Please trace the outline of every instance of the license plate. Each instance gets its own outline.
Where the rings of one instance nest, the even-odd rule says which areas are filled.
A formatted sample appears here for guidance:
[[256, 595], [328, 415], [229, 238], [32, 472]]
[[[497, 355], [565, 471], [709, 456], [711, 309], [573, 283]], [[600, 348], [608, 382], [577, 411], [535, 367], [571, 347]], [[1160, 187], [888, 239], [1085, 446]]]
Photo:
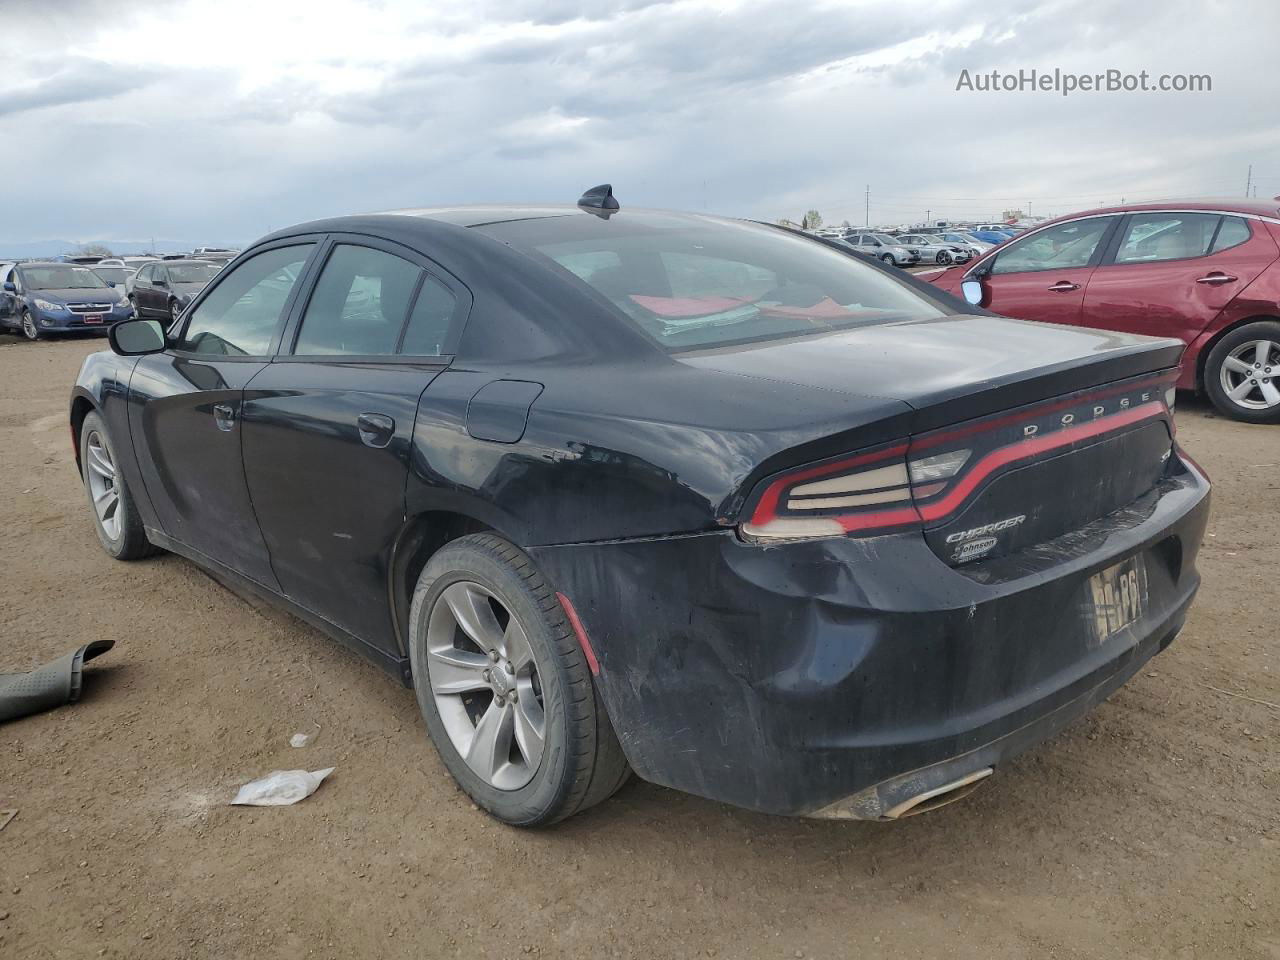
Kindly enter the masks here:
[[85, 314], [82, 321], [86, 324], [101, 324], [103, 321], [103, 314]]
[[1093, 639], [1100, 644], [1129, 627], [1143, 616], [1147, 605], [1147, 578], [1142, 556], [1138, 555], [1093, 575], [1088, 583]]

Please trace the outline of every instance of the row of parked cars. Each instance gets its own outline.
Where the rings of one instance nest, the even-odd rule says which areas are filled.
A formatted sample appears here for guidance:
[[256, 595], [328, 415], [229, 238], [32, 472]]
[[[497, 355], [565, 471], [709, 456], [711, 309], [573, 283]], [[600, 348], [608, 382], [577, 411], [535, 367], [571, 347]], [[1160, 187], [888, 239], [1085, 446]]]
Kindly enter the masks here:
[[237, 252], [221, 248], [201, 248], [186, 256], [105, 258], [79, 257], [44, 261], [0, 262], [0, 328], [19, 332], [31, 341], [56, 333], [104, 333], [111, 324], [134, 316], [173, 320]]
[[888, 265], [906, 267], [921, 264], [934, 264], [942, 266], [966, 262], [1017, 236], [1023, 229], [1007, 225], [983, 224], [972, 227], [921, 227], [912, 232], [889, 232], [847, 228], [818, 231], [819, 236], [880, 260]]

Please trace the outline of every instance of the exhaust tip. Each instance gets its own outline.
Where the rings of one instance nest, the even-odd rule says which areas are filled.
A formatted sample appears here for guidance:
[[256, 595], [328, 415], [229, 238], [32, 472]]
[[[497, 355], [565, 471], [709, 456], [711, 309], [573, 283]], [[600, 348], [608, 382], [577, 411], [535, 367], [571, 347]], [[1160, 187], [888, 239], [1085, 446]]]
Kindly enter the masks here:
[[993, 768], [988, 767], [973, 772], [958, 779], [912, 796], [883, 812], [882, 819], [895, 820], [931, 811], [966, 797], [975, 791], [993, 772]]

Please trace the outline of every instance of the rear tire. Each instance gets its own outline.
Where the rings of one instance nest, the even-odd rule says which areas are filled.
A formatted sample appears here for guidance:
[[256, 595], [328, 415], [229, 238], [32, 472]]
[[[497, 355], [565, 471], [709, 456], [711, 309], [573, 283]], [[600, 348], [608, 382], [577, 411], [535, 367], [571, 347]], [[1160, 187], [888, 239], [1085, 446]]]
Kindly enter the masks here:
[[950, 265], [953, 259], [949, 251], [944, 250], [939, 252], [936, 257], [936, 263], [940, 265]]
[[114, 558], [123, 561], [137, 560], [154, 554], [158, 550], [149, 541], [119, 466], [120, 460], [100, 414], [95, 411], [88, 414], [81, 426], [79, 444], [82, 475], [96, 532], [106, 552]]
[[[525, 827], [554, 823], [607, 799], [623, 785], [631, 772], [596, 689], [583, 652], [551, 587], [524, 552], [494, 534], [473, 534], [451, 542], [434, 554], [419, 577], [410, 612], [410, 654], [415, 690], [428, 732], [451, 776], [478, 806], [505, 823]], [[535, 736], [541, 719], [541, 741]]]
[[1226, 416], [1239, 421], [1263, 424], [1280, 423], [1280, 322], [1268, 320], [1248, 323], [1230, 331], [1217, 342], [1205, 362], [1203, 385], [1215, 407]]

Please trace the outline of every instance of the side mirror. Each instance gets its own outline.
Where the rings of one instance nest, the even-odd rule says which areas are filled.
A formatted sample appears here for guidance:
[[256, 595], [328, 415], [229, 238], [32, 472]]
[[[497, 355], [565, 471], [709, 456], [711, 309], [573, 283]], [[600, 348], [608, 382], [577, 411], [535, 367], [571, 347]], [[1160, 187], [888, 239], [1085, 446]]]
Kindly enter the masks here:
[[108, 287], [112, 288], [116, 288], [116, 283], [117, 282], [108, 280], [107, 283]]
[[10, 281], [3, 282], [3, 290], [6, 292], [12, 293], [16, 292], [16, 286], [14, 282]]
[[965, 300], [970, 304], [976, 306], [980, 306], [984, 297], [984, 292], [982, 282], [976, 279], [969, 279], [963, 281], [961, 285], [962, 293]]
[[156, 278], [151, 281], [154, 286], [160, 288], [164, 288], [168, 286], [167, 281], [161, 278]]
[[108, 331], [108, 339], [112, 350], [117, 354], [123, 356], [138, 356], [162, 352], [166, 346], [165, 332], [160, 322], [153, 320], [134, 320], [122, 321], [111, 326]]

